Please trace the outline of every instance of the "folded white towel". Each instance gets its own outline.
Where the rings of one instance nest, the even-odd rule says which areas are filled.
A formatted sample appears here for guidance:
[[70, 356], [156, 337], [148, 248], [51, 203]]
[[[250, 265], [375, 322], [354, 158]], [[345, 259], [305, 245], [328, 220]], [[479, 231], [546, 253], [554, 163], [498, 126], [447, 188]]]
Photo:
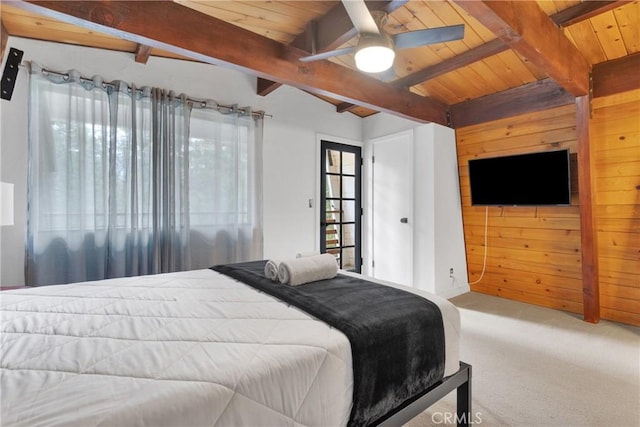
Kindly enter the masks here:
[[265, 263], [265, 268], [264, 272], [265, 276], [266, 277], [273, 281], [278, 281], [278, 269], [280, 262], [279, 260], [268, 260], [266, 264]]
[[296, 258], [300, 258], [314, 256], [320, 255], [320, 252], [316, 251], [310, 251], [308, 252], [301, 252], [296, 254]]
[[290, 260], [285, 260], [281, 262], [278, 268], [278, 279], [281, 283], [295, 286], [315, 281], [332, 278], [336, 276], [338, 269], [336, 258], [330, 254], [322, 254], [313, 256], [298, 258]]

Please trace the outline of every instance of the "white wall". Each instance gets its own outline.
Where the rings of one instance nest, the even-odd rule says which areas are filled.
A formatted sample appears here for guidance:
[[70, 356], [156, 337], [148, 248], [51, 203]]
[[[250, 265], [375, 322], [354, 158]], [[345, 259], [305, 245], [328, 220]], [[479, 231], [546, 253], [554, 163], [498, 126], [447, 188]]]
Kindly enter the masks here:
[[[264, 110], [274, 118], [265, 118], [264, 135], [264, 257], [280, 258], [314, 249], [317, 241], [316, 207], [317, 181], [315, 165], [319, 163], [316, 151], [316, 134], [322, 134], [340, 139], [362, 141], [362, 120], [351, 114], [337, 114], [333, 106], [311, 95], [290, 87], [282, 86], [267, 97], [256, 96], [256, 78], [235, 71], [201, 63], [151, 57], [147, 64], [137, 64], [131, 54], [9, 37], [7, 45], [25, 51], [23, 61], [35, 61], [48, 68], [59, 71], [75, 68], [85, 75], [100, 74], [107, 80], [120, 79], [142, 85], [157, 86], [199, 98], [211, 98], [223, 104], [238, 104]], [[24, 284], [24, 249], [25, 235], [27, 158], [27, 76], [25, 70], [21, 68], [12, 101], [2, 100], [0, 104], [0, 181], [15, 183], [15, 226], [0, 227], [0, 284], [5, 286]], [[314, 199], [314, 208], [308, 208], [308, 199]]]
[[[469, 291], [462, 216], [455, 133], [452, 129], [435, 124], [420, 125], [414, 129], [414, 147], [416, 164], [414, 168], [415, 189], [415, 200], [414, 211], [417, 234], [414, 238], [415, 244], [414, 280], [419, 284], [425, 284], [425, 290], [446, 297], [451, 297]], [[450, 268], [454, 270], [453, 277], [450, 277]]]

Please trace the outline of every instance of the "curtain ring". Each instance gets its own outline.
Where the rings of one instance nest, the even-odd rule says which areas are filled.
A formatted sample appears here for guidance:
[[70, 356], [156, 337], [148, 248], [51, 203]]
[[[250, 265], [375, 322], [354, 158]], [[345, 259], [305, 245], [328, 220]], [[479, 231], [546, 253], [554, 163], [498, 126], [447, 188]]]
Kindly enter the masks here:
[[63, 76], [63, 80], [66, 81], [68, 81], [70, 76], [68, 75], [70, 74], [64, 74]]

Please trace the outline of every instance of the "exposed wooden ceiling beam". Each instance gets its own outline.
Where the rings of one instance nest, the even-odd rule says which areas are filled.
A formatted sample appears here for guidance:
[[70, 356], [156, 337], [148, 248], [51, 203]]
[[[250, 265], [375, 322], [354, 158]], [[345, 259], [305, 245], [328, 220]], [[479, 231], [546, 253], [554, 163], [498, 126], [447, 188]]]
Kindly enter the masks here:
[[[451, 124], [454, 129], [536, 111], [544, 110], [574, 103], [576, 98], [566, 91], [553, 80], [549, 78], [490, 95], [456, 104], [450, 107], [451, 119]], [[521, 101], [526, 98], [526, 102]]]
[[[322, 52], [337, 48], [357, 35], [357, 32], [344, 7], [341, 3], [338, 3], [324, 15], [307, 24], [305, 30], [296, 37], [290, 45], [299, 48], [309, 53]], [[391, 13], [406, 3], [409, 0], [377, 1], [366, 1], [369, 10], [384, 10], [388, 13]], [[272, 92], [279, 87], [282, 83], [272, 82], [270, 83], [266, 80], [261, 83], [259, 82], [258, 87], [264, 89], [257, 94], [264, 96]]]
[[606, 12], [613, 9], [621, 4], [632, 2], [632, 0], [602, 1], [590, 0], [568, 8], [551, 16], [552, 20], [558, 25], [566, 27], [583, 21]]
[[457, 4], [491, 31], [514, 50], [546, 73], [564, 88], [575, 96], [581, 96], [589, 93], [589, 81], [590, 65], [585, 58], [535, 1], [515, 1], [511, 0], [491, 1], [486, 0], [480, 1], [455, 0]]
[[303, 63], [298, 60], [305, 52], [259, 35], [170, 1], [21, 1], [13, 4], [17, 7], [69, 23], [178, 54], [211, 64], [223, 66], [359, 105], [418, 121], [446, 124], [446, 107], [435, 100], [395, 88], [374, 78], [327, 61]]
[[[452, 105], [450, 109], [452, 127], [457, 128], [555, 107], [574, 103], [574, 97], [549, 78], [539, 81], [483, 97]], [[628, 56], [594, 65], [592, 74], [593, 82], [593, 97], [597, 98], [640, 88], [640, 52]], [[524, 98], [528, 102], [521, 102]]]
[[593, 97], [600, 97], [640, 88], [640, 73], [637, 71], [640, 70], [640, 52], [628, 56], [597, 64], [593, 66]]
[[149, 58], [152, 48], [149, 46], [141, 44], [137, 44], [135, 54], [135, 62], [146, 64]]
[[336, 105], [336, 112], [341, 113], [350, 111], [355, 108], [357, 107], [357, 105], [347, 102], [343, 102]]
[[391, 84], [397, 87], [409, 87], [413, 86], [468, 65], [497, 54], [510, 48], [500, 39], [495, 39], [491, 41], [469, 50], [451, 58], [391, 82]]
[[281, 84], [264, 78], [258, 77], [257, 80], [256, 93], [260, 96], [266, 96], [281, 86]]

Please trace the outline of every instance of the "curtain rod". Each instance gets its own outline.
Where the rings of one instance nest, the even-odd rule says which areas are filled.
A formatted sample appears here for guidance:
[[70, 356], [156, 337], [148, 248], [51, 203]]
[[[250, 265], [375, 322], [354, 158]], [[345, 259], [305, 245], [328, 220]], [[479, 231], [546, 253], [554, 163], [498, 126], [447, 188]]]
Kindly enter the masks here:
[[[211, 107], [207, 106], [207, 100], [195, 99], [187, 96], [186, 101], [195, 104], [199, 104], [201, 108], [208, 109], [214, 109], [222, 113], [222, 110], [228, 110], [227, 114], [238, 112], [241, 114], [247, 114], [246, 107], [242, 108], [238, 108], [237, 105], [222, 105], [215, 102], [215, 107]], [[42, 68], [42, 72], [46, 74], [51, 74], [59, 76], [63, 78], [63, 80], [67, 80], [71, 77], [68, 73], [64, 73]], [[272, 118], [273, 116], [265, 113], [264, 111], [252, 111], [249, 107], [250, 114], [253, 116], [257, 116], [261, 118], [267, 117]], [[103, 88], [109, 87], [116, 88], [115, 84], [108, 82], [103, 82], [102, 84]], [[80, 82], [93, 83], [92, 79], [80, 76]], [[135, 91], [142, 94], [143, 90], [139, 88]], [[27, 67], [27, 64], [21, 63], [20, 67]], [[129, 93], [132, 88], [128, 85]]]

